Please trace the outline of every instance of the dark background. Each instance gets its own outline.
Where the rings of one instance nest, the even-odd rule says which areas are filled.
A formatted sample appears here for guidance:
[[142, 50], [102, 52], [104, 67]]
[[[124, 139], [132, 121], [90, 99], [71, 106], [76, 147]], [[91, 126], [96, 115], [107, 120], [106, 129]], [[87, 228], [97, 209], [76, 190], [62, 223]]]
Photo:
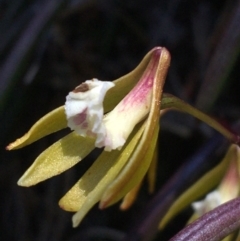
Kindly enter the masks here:
[[[164, 90], [181, 98], [218, 119], [227, 126], [238, 121], [240, 114], [239, 50], [240, 36], [240, 1], [234, 0], [197, 0], [149, 0], [128, 1], [114, 0], [84, 0], [33, 0], [0, 0], [0, 153], [0, 189], [1, 193], [0, 210], [0, 240], [36, 241], [91, 240], [120, 240], [123, 235], [129, 231], [136, 221], [137, 216], [144, 208], [153, 195], [149, 195], [145, 184], [140, 193], [137, 202], [129, 211], [120, 212], [117, 205], [103, 211], [93, 208], [78, 228], [71, 229], [71, 213], [67, 213], [59, 208], [57, 202], [93, 162], [97, 153], [95, 153], [72, 169], [57, 177], [30, 188], [17, 187], [16, 182], [41, 151], [65, 134], [66, 130], [47, 137], [23, 149], [10, 152], [5, 151], [5, 145], [21, 136], [44, 114], [65, 103], [65, 95], [81, 82], [94, 77], [103, 80], [113, 80], [131, 71], [149, 50], [156, 46], [164, 46], [171, 52], [172, 60]], [[204, 143], [213, 135], [213, 131], [208, 127], [183, 114], [172, 112], [162, 118], [162, 122], [159, 146], [160, 152], [158, 170], [157, 191], [164, 184], [175, 170]], [[184, 223], [188, 219], [187, 212], [175, 221], [170, 228], [157, 235], [162, 240], [168, 240]]]

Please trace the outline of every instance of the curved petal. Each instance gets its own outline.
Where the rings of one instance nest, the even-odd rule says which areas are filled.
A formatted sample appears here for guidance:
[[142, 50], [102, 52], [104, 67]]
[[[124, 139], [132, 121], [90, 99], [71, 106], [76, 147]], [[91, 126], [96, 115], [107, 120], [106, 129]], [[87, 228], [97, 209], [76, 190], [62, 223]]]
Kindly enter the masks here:
[[133, 137], [128, 139], [130, 139], [125, 146], [121, 151], [115, 150], [111, 152], [104, 151], [89, 169], [83, 176], [67, 193], [59, 202], [59, 204], [64, 210], [71, 211], [79, 211], [75, 215], [73, 220], [74, 222], [74, 226], [77, 226], [86, 214], [100, 199], [104, 191], [111, 181], [112, 182], [126, 163], [137, 145], [142, 134], [144, 129], [145, 123], [140, 128], [136, 127], [137, 133], [136, 131]]
[[[141, 163], [136, 170], [132, 174], [131, 178], [126, 175], [127, 176], [125, 180], [124, 179], [125, 185], [119, 190], [120, 189], [115, 190], [115, 185], [110, 184], [110, 185], [104, 193], [99, 206], [100, 208], [104, 208], [111, 205], [115, 203], [124, 197], [128, 193], [137, 185], [141, 182], [147, 171], [148, 170], [152, 160], [153, 160], [153, 157], [156, 146], [159, 130], [159, 125], [155, 128], [154, 132], [154, 136], [152, 136], [150, 143], [148, 146], [148, 149], [143, 158], [141, 158]], [[139, 161], [135, 159], [130, 160], [121, 172], [120, 175], [124, 175], [125, 173], [129, 174], [128, 173], [130, 166], [134, 165], [134, 162]], [[106, 203], [105, 199], [106, 201], [107, 199], [107, 205]]]
[[56, 142], [39, 155], [35, 162], [31, 166], [18, 181], [18, 185], [23, 186], [29, 186], [34, 185], [51, 177], [59, 174], [70, 168], [83, 159], [87, 155], [95, 148], [94, 144], [95, 140], [90, 138], [84, 138], [78, 135], [74, 132], [73, 132]]
[[14, 142], [8, 145], [6, 148], [8, 150], [18, 149], [28, 145], [43, 137], [52, 133], [60, 130], [67, 127], [67, 123], [63, 106], [60, 107], [56, 109], [55, 109], [47, 114], [37, 121], [25, 135]]
[[186, 191], [176, 200], [167, 213], [161, 221], [159, 225], [159, 229], [163, 229], [172, 218], [198, 198], [205, 194], [206, 193], [219, 183], [223, 176], [226, 171], [229, 164], [233, 158], [236, 158], [236, 156], [239, 156], [238, 149], [236, 146], [232, 145], [227, 153], [221, 163], [211, 170], [200, 179]]
[[[135, 86], [141, 77], [147, 66], [151, 58], [152, 54], [156, 49], [161, 49], [159, 48], [161, 47], [157, 47], [148, 52], [140, 63], [134, 70], [127, 74], [113, 81], [115, 85], [114, 87], [109, 90], [106, 94], [103, 104], [105, 113], [111, 111]], [[166, 51], [166, 49], [162, 48], [160, 48], [165, 50], [163, 51]]]
[[105, 129], [105, 134], [99, 146], [105, 146], [105, 150], [111, 151], [113, 149], [121, 149], [130, 134], [135, 126], [148, 115], [152, 105], [152, 95], [155, 76], [159, 67], [159, 60], [161, 56], [162, 50], [161, 48], [157, 48], [152, 54], [151, 58], [144, 72], [138, 82], [134, 87], [118, 104], [111, 112], [104, 116], [103, 121]]
[[142, 137], [138, 145], [136, 150], [125, 168], [108, 188], [104, 194], [104, 196], [101, 201], [101, 207], [107, 207], [111, 203], [114, 198], [124, 187], [132, 177], [138, 168], [141, 164], [142, 158], [146, 154], [148, 147], [149, 140], [151, 140], [153, 136], [156, 129], [155, 128], [159, 120], [160, 107], [162, 92], [163, 87], [168, 68], [170, 63], [170, 56], [168, 51], [164, 48], [161, 48], [161, 54], [159, 60], [159, 64], [154, 81], [153, 92], [151, 107], [146, 126]]

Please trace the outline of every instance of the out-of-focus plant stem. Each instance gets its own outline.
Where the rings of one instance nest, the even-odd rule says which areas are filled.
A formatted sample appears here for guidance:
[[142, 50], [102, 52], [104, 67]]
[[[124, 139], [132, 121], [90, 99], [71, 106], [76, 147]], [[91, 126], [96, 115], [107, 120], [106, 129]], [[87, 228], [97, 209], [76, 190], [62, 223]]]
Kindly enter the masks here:
[[189, 225], [168, 241], [190, 241], [188, 240], [195, 241], [207, 241], [205, 240], [214, 241], [219, 241], [228, 235], [236, 230], [240, 227], [240, 198], [236, 198], [226, 203], [221, 205], [213, 210], [207, 213], [194, 222]]
[[231, 17], [219, 42], [211, 59], [209, 64], [202, 84], [196, 100], [196, 107], [204, 111], [210, 111], [221, 92], [228, 79], [229, 74], [233, 67], [240, 50], [240, 30], [239, 26], [240, 20], [240, 1], [238, 1], [234, 9], [234, 12], [230, 15]]

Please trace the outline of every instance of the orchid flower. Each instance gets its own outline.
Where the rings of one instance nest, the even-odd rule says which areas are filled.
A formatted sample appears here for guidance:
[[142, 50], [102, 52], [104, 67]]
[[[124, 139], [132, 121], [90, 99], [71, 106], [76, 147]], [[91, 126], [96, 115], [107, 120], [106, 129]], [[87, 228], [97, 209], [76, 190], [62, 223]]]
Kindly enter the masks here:
[[[200, 217], [205, 213], [226, 202], [238, 196], [239, 196], [239, 188], [240, 188], [238, 184], [240, 175], [238, 171], [240, 162], [240, 156], [239, 148], [236, 144], [232, 144], [229, 148], [226, 154], [219, 164], [212, 169], [204, 175], [196, 182], [189, 188], [184, 192], [177, 198], [159, 224], [159, 229], [163, 229], [175, 216], [183, 210], [190, 205], [192, 205], [195, 212], [189, 221], [190, 222]], [[199, 199], [206, 194], [205, 199], [196, 202], [197, 199]]]
[[156, 146], [159, 132], [159, 120], [163, 109], [173, 109], [188, 113], [210, 125], [234, 143], [239, 143], [239, 137], [230, 132], [213, 119], [179, 99], [169, 94], [162, 94], [165, 79], [170, 62], [170, 56], [167, 50], [161, 47], [156, 47], [149, 52], [132, 72], [112, 82], [95, 79], [85, 81], [68, 94], [65, 105], [54, 110], [37, 121], [25, 135], [7, 146], [6, 150], [11, 150], [21, 148], [34, 142], [45, 136], [67, 127], [73, 131], [49, 147], [38, 156], [34, 162], [18, 181], [18, 185], [29, 187], [61, 173], [72, 167], [87, 156], [95, 148], [104, 148], [101, 154], [88, 170], [62, 198], [59, 202], [60, 207], [67, 211], [76, 212], [73, 217], [73, 226], [77, 227], [89, 210], [98, 202], [101, 209], [105, 208], [123, 199], [121, 209], [127, 209], [135, 199], [144, 177], [148, 174], [149, 190], [153, 192], [157, 159], [157, 150]]
[[136, 194], [133, 190], [139, 186], [148, 170], [151, 169], [151, 163], [154, 158], [159, 128], [160, 107], [163, 87], [171, 56], [165, 48], [157, 47], [148, 53], [136, 69], [128, 74], [112, 82], [100, 81], [96, 79], [88, 80], [78, 86], [67, 96], [65, 105], [54, 110], [39, 120], [24, 136], [7, 146], [8, 150], [21, 148], [45, 136], [68, 126], [74, 131], [64, 137], [42, 152], [32, 165], [17, 182], [21, 186], [31, 186], [63, 172], [76, 164], [89, 154], [96, 147], [105, 149], [90, 168], [58, 203], [64, 210], [76, 212], [73, 218], [73, 226], [76, 227], [91, 208], [100, 201], [99, 208], [104, 208], [124, 198], [123, 208], [130, 205]]
[[[222, 179], [219, 184], [218, 187], [206, 195], [205, 199], [192, 203], [192, 206], [195, 211], [187, 226], [172, 238], [171, 241], [180, 240], [194, 240], [198, 241], [205, 240], [221, 240], [228, 241], [239, 240], [239, 233], [237, 238], [234, 232], [238, 230], [240, 225], [239, 210], [239, 192], [240, 188], [239, 184], [240, 176], [239, 170], [240, 158], [240, 150], [239, 146], [232, 144], [229, 148], [224, 158], [221, 163], [222, 167], [225, 166], [225, 172], [222, 176]], [[216, 170], [209, 175], [214, 179], [214, 172], [216, 175]], [[220, 174], [220, 170], [218, 167], [218, 174]], [[207, 180], [206, 179], [201, 181], [203, 182]]]
[[228, 159], [229, 164], [225, 174], [219, 184], [218, 187], [206, 195], [205, 199], [198, 201], [192, 203], [192, 206], [195, 211], [194, 215], [191, 219], [195, 219], [201, 216], [211, 210], [219, 206], [224, 203], [229, 201], [239, 196], [239, 192], [240, 186], [239, 187], [240, 175], [239, 171], [240, 159], [240, 148], [236, 145], [232, 144], [229, 148], [228, 152], [226, 154], [225, 158]]

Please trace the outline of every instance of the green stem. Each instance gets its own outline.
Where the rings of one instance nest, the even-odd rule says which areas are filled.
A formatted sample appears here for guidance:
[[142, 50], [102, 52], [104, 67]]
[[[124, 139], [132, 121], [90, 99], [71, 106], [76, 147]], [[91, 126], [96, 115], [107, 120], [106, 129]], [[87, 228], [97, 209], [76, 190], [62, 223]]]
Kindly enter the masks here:
[[178, 98], [170, 94], [168, 94], [164, 93], [162, 98], [161, 109], [172, 108], [176, 109], [179, 111], [187, 113], [195, 117], [204, 122], [213, 128], [220, 133], [225, 137], [235, 144], [239, 144], [240, 142], [240, 137], [237, 135], [233, 133], [224, 127], [218, 122], [209, 116], [197, 109]]

